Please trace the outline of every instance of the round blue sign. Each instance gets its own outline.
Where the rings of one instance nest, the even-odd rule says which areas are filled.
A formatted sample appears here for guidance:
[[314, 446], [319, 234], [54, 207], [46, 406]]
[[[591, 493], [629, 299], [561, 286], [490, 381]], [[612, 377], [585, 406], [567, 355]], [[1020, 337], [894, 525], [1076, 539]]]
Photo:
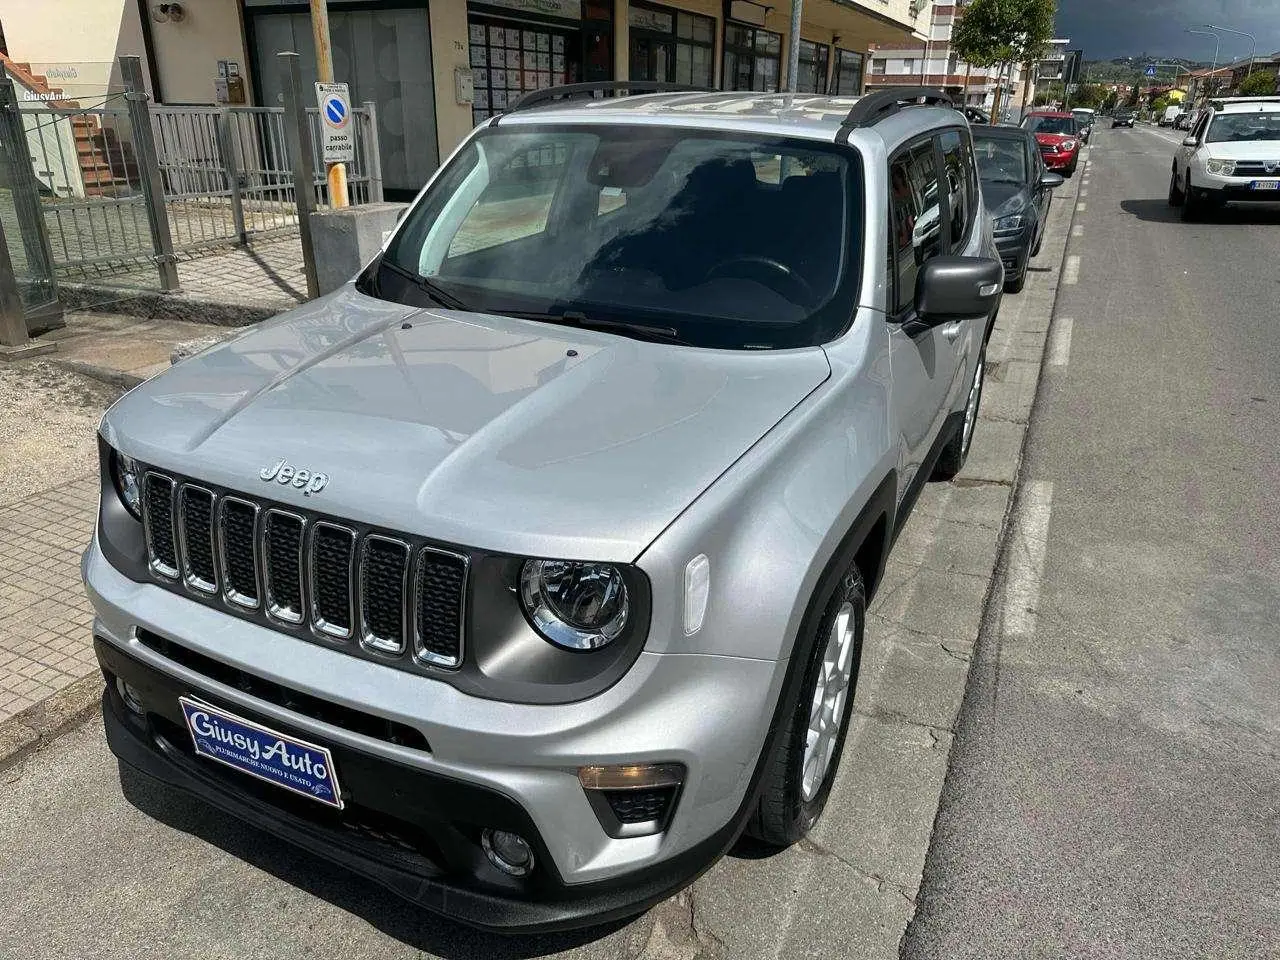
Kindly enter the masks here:
[[341, 126], [346, 122], [347, 116], [347, 109], [345, 103], [339, 98], [335, 96], [331, 96], [326, 99], [324, 106], [324, 112], [327, 120], [332, 124], [336, 126]]

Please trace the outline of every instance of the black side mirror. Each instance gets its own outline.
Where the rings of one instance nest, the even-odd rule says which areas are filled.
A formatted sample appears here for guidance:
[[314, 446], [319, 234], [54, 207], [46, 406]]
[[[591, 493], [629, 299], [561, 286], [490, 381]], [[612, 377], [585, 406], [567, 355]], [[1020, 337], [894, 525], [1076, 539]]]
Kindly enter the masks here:
[[1046, 171], [1040, 176], [1039, 185], [1041, 188], [1052, 189], [1059, 187], [1065, 182], [1063, 177], [1059, 174]]
[[1004, 266], [999, 260], [986, 258], [946, 256], [932, 258], [918, 271], [915, 294], [915, 310], [920, 324], [925, 327], [931, 327], [950, 321], [988, 316], [997, 305], [1004, 285]]

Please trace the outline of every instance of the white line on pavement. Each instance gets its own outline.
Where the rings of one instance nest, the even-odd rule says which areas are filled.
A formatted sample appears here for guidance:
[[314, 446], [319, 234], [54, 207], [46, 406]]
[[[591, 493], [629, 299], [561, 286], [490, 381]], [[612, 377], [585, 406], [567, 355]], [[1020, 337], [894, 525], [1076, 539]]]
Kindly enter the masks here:
[[1073, 227], [1072, 232], [1072, 237], [1082, 237], [1084, 233], [1084, 224], [1078, 224]]
[[1010, 544], [1011, 552], [1002, 615], [1005, 636], [1028, 637], [1035, 633], [1045, 561], [1053, 495], [1053, 483], [1048, 481], [1033, 481], [1025, 487], [1016, 507]]
[[1077, 206], [1077, 212], [1085, 212], [1087, 209], [1087, 203], [1083, 202], [1079, 202]]
[[1049, 352], [1051, 365], [1058, 366], [1066, 366], [1069, 360], [1073, 323], [1073, 318], [1063, 317], [1053, 321]]
[[1068, 285], [1074, 285], [1078, 283], [1080, 274], [1081, 264], [1081, 257], [1077, 255], [1068, 256], [1062, 279], [1062, 283]]

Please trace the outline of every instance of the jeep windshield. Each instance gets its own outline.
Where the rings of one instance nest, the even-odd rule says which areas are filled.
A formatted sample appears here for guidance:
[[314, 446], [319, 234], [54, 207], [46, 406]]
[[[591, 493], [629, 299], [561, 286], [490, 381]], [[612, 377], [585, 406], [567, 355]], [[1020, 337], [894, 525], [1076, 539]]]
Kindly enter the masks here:
[[856, 308], [861, 240], [861, 179], [856, 156], [830, 146], [792, 139], [641, 126], [490, 127], [464, 147], [412, 211], [383, 256], [360, 280], [362, 291], [390, 300], [604, 329], [619, 335], [706, 347], [762, 350], [823, 344], [848, 328]]

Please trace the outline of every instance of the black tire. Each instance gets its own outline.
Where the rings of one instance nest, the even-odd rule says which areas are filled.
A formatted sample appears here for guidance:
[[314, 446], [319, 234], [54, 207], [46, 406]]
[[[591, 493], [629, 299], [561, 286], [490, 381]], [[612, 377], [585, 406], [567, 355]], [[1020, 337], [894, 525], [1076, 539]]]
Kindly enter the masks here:
[[1071, 162], [1070, 166], [1065, 170], [1065, 175], [1068, 179], [1074, 176], [1076, 172], [1078, 164], [1078, 157]]
[[1168, 203], [1170, 207], [1179, 208], [1184, 204], [1185, 196], [1181, 188], [1175, 167], [1171, 173], [1168, 197]]
[[1017, 277], [1012, 280], [1006, 281], [1004, 286], [1005, 292], [1012, 294], [1018, 294], [1024, 289], [1027, 277], [1027, 267], [1024, 266], [1022, 270]]
[[1181, 209], [1181, 219], [1185, 222], [1194, 222], [1200, 219], [1202, 211], [1203, 201], [1196, 194], [1190, 182], [1190, 176], [1188, 171], [1183, 190], [1184, 199]]
[[[979, 353], [969, 396], [966, 405], [966, 419], [941, 452], [931, 479], [945, 481], [953, 480], [963, 468], [972, 444], [973, 436], [976, 430], [985, 379], [985, 344]], [[972, 423], [969, 429], [965, 429], [970, 401], [973, 405]]]
[[[809, 649], [805, 673], [795, 710], [785, 720], [767, 764], [757, 805], [745, 829], [747, 835], [770, 846], [787, 847], [804, 838], [820, 817], [835, 779], [848, 729], [858, 677], [865, 625], [865, 589], [859, 570], [855, 566], [844, 574], [818, 622], [815, 634], [801, 639]], [[828, 635], [846, 602], [850, 605], [854, 632], [851, 655], [851, 672], [834, 745], [834, 752], [820, 786], [808, 801], [803, 797], [803, 764], [810, 713], [823, 665]]]

